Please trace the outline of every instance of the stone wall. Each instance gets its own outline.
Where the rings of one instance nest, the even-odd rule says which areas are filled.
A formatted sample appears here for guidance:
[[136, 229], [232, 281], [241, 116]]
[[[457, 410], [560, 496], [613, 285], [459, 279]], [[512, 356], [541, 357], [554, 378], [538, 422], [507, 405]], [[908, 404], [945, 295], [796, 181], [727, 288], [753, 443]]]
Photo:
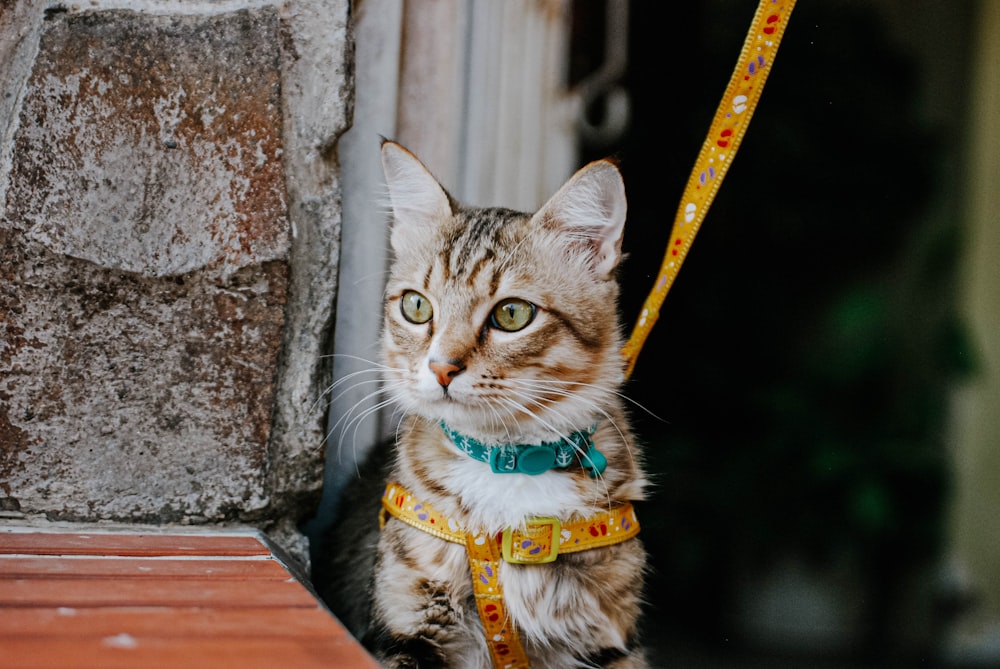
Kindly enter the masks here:
[[264, 527], [296, 555], [306, 551], [295, 525], [312, 512], [322, 480], [323, 413], [318, 400], [325, 382], [323, 351], [329, 337], [335, 293], [340, 216], [337, 141], [349, 124], [352, 95], [348, 0], [271, 2], [187, 1], [93, 1], [76, 5], [0, 0], [0, 512], [9, 519], [162, 523], [248, 522]]

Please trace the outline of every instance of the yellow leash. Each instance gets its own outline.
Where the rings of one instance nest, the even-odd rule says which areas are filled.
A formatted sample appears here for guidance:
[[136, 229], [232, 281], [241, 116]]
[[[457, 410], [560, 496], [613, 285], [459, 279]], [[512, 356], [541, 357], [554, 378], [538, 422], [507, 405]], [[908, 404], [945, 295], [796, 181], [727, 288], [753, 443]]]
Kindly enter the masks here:
[[631, 335], [622, 352], [627, 364], [626, 379], [632, 374], [638, 355], [659, 315], [659, 310], [689, 250], [695, 236], [735, 156], [760, 97], [796, 0], [760, 0], [736, 66], [687, 182], [674, 222], [669, 242], [658, 277], [644, 304]]

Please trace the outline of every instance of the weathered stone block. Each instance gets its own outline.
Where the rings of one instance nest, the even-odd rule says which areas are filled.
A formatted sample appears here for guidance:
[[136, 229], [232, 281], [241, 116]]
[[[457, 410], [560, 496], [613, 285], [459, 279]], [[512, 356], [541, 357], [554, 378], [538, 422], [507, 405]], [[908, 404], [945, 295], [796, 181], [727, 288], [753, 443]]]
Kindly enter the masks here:
[[40, 47], [21, 107], [0, 234], [0, 500], [0, 506], [56, 518], [194, 522], [254, 517], [268, 507], [268, 445], [289, 274], [290, 229], [282, 162], [280, 28], [274, 8], [204, 16], [167, 16], [118, 11], [51, 15], [43, 27]]
[[98, 12], [47, 20], [21, 115], [21, 125], [16, 138], [7, 216], [14, 227], [52, 251], [146, 276], [170, 276], [203, 269], [226, 275], [242, 266], [285, 257], [289, 246], [282, 166], [278, 21], [272, 10], [207, 17], [150, 16], [118, 11]]

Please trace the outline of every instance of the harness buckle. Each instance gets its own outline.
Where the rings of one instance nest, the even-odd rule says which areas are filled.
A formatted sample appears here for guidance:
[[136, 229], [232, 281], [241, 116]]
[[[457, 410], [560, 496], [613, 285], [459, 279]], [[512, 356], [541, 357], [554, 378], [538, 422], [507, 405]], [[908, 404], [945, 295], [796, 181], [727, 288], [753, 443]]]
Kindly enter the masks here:
[[516, 540], [512, 528], [507, 528], [502, 532], [501, 550], [502, 556], [505, 561], [512, 564], [542, 564], [556, 561], [559, 551], [561, 524], [557, 518], [551, 517], [535, 517], [528, 520], [525, 531], [518, 531]]

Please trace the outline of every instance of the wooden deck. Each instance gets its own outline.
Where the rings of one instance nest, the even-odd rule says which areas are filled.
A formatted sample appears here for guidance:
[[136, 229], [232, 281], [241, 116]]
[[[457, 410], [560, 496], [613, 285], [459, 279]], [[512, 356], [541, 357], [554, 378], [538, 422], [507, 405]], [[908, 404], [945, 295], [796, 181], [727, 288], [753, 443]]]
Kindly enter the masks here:
[[378, 665], [255, 532], [141, 533], [129, 531], [42, 531], [0, 526], [0, 669], [138, 668], [157, 669], [350, 668], [375, 669]]

